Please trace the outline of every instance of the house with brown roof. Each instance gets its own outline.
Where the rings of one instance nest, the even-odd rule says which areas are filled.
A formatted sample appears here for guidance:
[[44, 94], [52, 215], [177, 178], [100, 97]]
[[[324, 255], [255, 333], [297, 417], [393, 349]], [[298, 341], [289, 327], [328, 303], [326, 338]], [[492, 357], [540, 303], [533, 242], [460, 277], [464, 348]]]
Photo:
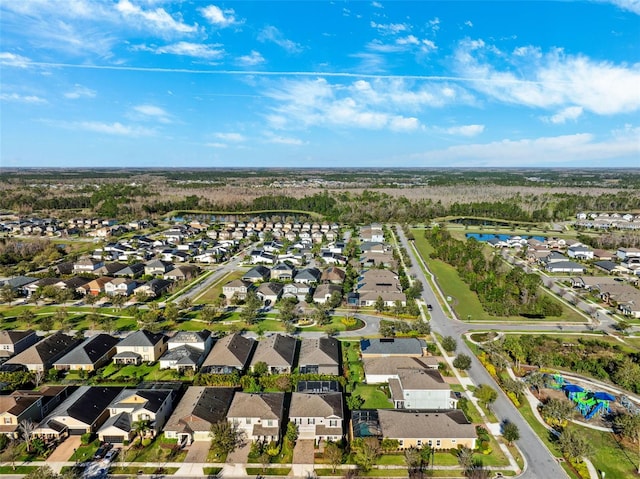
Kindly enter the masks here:
[[339, 342], [336, 338], [323, 336], [318, 338], [302, 338], [301, 342], [300, 353], [298, 364], [300, 374], [321, 374], [340, 375], [340, 349]]
[[320, 284], [315, 290], [313, 294], [313, 302], [320, 304], [324, 304], [328, 302], [335, 293], [342, 295], [342, 287], [336, 284], [332, 284]]
[[298, 340], [294, 337], [280, 334], [274, 334], [258, 341], [255, 353], [252, 358], [250, 366], [252, 370], [258, 362], [264, 362], [268, 367], [268, 373], [273, 374], [292, 373], [297, 347]]
[[339, 268], [334, 266], [330, 266], [323, 271], [320, 280], [323, 283], [329, 283], [342, 285], [345, 281], [346, 275], [345, 271]]
[[18, 438], [19, 425], [21, 421], [28, 420], [37, 423], [72, 392], [76, 387], [62, 386], [44, 386], [39, 391], [21, 390], [14, 391], [9, 395], [0, 395], [0, 434], [4, 434], [12, 438]]
[[273, 304], [279, 300], [283, 293], [284, 285], [280, 283], [269, 282], [260, 284], [256, 290], [257, 295], [261, 301], [267, 304]]
[[227, 413], [227, 420], [244, 432], [250, 441], [279, 442], [284, 419], [284, 407], [285, 393], [252, 393], [236, 392]]
[[250, 290], [254, 288], [253, 284], [251, 282], [240, 279], [236, 279], [229, 282], [223, 286], [222, 291], [224, 296], [229, 300], [233, 298], [240, 300], [246, 299], [247, 294]]
[[248, 338], [236, 333], [224, 337], [218, 340], [214, 345], [204, 362], [201, 369], [203, 373], [226, 374], [230, 374], [234, 372], [243, 373], [247, 367], [256, 342], [253, 338]]
[[174, 268], [164, 274], [163, 278], [167, 280], [178, 281], [188, 281], [198, 276], [199, 270], [198, 266], [192, 265], [182, 265]]
[[291, 401], [289, 411], [289, 418], [298, 428], [298, 438], [302, 440], [314, 440], [315, 444], [319, 444], [323, 441], [338, 441], [342, 439], [344, 434], [343, 424], [344, 416], [342, 393], [336, 392], [317, 394], [293, 392], [291, 396]]
[[446, 383], [438, 370], [432, 369], [398, 369], [395, 377], [389, 379], [389, 386], [395, 409], [449, 410], [455, 409], [457, 405], [457, 400], [452, 393], [450, 385]]
[[164, 428], [164, 436], [169, 439], [177, 439], [179, 444], [188, 446], [194, 441], [207, 441], [211, 439], [210, 433], [211, 425], [223, 421], [227, 421], [227, 412], [236, 391], [232, 388], [191, 386], [187, 390], [168, 420]]
[[374, 384], [387, 383], [392, 378], [396, 377], [398, 369], [438, 369], [438, 363], [443, 359], [440, 357], [429, 356], [421, 357], [397, 356], [373, 356], [363, 358], [363, 364], [365, 375], [365, 382], [368, 384]]
[[33, 345], [6, 361], [3, 366], [17, 365], [21, 365], [30, 371], [45, 371], [51, 368], [54, 362], [62, 357], [78, 345], [82, 341], [73, 337], [60, 332], [56, 332]]
[[81, 286], [76, 290], [85, 294], [90, 294], [96, 296], [106, 292], [105, 287], [107, 283], [111, 282], [114, 278], [105, 276], [102, 276], [93, 280]]
[[6, 360], [10, 357], [23, 351], [40, 340], [35, 331], [31, 330], [22, 331], [12, 330], [2, 330], [0, 333], [0, 361]]

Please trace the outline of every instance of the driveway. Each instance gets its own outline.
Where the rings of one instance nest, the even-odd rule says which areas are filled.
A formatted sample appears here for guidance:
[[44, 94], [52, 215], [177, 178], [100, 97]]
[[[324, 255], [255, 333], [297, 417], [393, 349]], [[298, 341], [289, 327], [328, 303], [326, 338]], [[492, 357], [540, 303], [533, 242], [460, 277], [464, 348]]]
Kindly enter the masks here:
[[244, 445], [239, 447], [227, 456], [226, 463], [229, 464], [245, 464], [247, 461], [249, 453], [251, 449], [251, 441], [247, 440]]
[[186, 463], [203, 463], [207, 462], [207, 456], [211, 445], [211, 441], [207, 440], [201, 441], [194, 441], [188, 448], [187, 455], [184, 461]]
[[314, 464], [314, 455], [315, 449], [313, 440], [297, 440], [294, 448], [293, 455], [293, 464]]
[[[81, 436], [70, 436], [58, 446], [46, 460], [46, 462], [59, 462], [68, 461], [75, 451], [81, 444]], [[92, 459], [90, 458], [83, 458], [83, 460]]]

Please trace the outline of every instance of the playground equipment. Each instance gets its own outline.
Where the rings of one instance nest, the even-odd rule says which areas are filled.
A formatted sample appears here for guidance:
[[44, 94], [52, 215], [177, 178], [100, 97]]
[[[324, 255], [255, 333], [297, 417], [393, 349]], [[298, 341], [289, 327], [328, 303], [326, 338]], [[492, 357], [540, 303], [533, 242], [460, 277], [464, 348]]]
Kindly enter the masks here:
[[[570, 383], [559, 374], [545, 376], [551, 389], [559, 390], [563, 390], [569, 399], [575, 403], [577, 409], [586, 420], [591, 419], [597, 415], [610, 412], [610, 402], [615, 401], [615, 396], [605, 392], [594, 392], [586, 390], [578, 385]], [[632, 403], [631, 406], [636, 407]], [[625, 397], [629, 403], [628, 398]]]
[[619, 398], [619, 403], [624, 407], [632, 414], [637, 415], [635, 414], [640, 414], [640, 408], [625, 395], [621, 395]]

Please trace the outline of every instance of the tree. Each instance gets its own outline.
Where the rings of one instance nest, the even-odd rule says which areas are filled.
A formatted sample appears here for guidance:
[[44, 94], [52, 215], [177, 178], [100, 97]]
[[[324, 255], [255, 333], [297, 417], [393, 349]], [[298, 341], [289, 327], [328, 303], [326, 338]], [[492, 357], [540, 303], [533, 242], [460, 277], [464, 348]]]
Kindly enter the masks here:
[[331, 441], [326, 443], [324, 451], [324, 457], [329, 463], [332, 467], [332, 473], [336, 473], [337, 466], [341, 464], [343, 460], [343, 453], [339, 446], [334, 442]]
[[483, 403], [484, 403], [485, 407], [490, 408], [490, 405], [497, 399], [498, 395], [497, 391], [485, 384], [480, 384], [474, 392], [474, 396]]
[[30, 309], [25, 309], [19, 314], [17, 318], [20, 322], [24, 323], [27, 327], [27, 328], [31, 328], [35, 319], [35, 313]]
[[35, 389], [39, 388], [39, 387], [43, 381], [45, 376], [45, 374], [44, 370], [38, 370], [33, 373], [32, 378], [33, 384]]
[[247, 294], [244, 306], [240, 313], [240, 319], [249, 324], [254, 324], [258, 318], [258, 312], [262, 305], [262, 302], [254, 291], [249, 291]]
[[443, 348], [446, 352], [451, 353], [455, 351], [457, 347], [457, 343], [455, 339], [451, 336], [446, 336], [442, 339], [441, 344]]
[[204, 306], [200, 312], [200, 316], [203, 321], [209, 324], [213, 323], [217, 317], [217, 312], [216, 308], [212, 305], [208, 304]]
[[21, 457], [21, 453], [18, 441], [13, 440], [8, 443], [4, 449], [0, 454], [1, 460], [11, 463], [12, 468], [15, 472], [16, 468], [16, 461]]
[[458, 450], [457, 457], [458, 463], [463, 470], [466, 471], [470, 469], [474, 465], [473, 456], [473, 451], [469, 447], [463, 446]]
[[415, 471], [420, 470], [422, 463], [422, 458], [419, 450], [412, 447], [404, 450], [404, 459], [407, 466], [410, 478]]
[[186, 311], [191, 309], [193, 305], [193, 300], [189, 297], [183, 297], [178, 303], [178, 309], [182, 312]]
[[616, 326], [616, 329], [620, 331], [623, 335], [627, 333], [627, 332], [631, 327], [632, 326], [629, 322], [624, 320], [619, 320]]
[[342, 295], [340, 291], [334, 291], [331, 295], [328, 301], [328, 304], [331, 309], [334, 309], [340, 306], [342, 301]]
[[9, 303], [10, 303], [15, 300], [16, 296], [17, 296], [15, 290], [8, 284], [4, 284], [0, 289], [0, 302]]
[[353, 442], [351, 447], [355, 447], [355, 461], [357, 465], [365, 471], [369, 471], [379, 456], [381, 450], [379, 440], [374, 437], [366, 437], [366, 438]]
[[364, 404], [364, 400], [361, 396], [352, 394], [351, 395], [347, 397], [346, 402], [349, 409], [353, 411], [353, 410], [357, 410], [361, 408]]
[[579, 430], [571, 428], [565, 428], [558, 438], [558, 445], [563, 454], [570, 459], [581, 461], [581, 456], [587, 456], [593, 453], [593, 446], [587, 437], [581, 434]]
[[573, 403], [564, 399], [551, 398], [539, 409], [542, 416], [550, 425], [554, 426], [558, 425], [564, 427], [568, 419], [572, 417], [575, 411]]
[[313, 321], [318, 325], [325, 325], [331, 323], [331, 317], [327, 308], [327, 305], [323, 304], [317, 304], [316, 309], [313, 311], [312, 316]]
[[519, 429], [517, 425], [509, 421], [505, 421], [503, 425], [502, 430], [503, 438], [507, 441], [508, 445], [512, 445], [514, 441], [517, 441], [520, 437]]
[[471, 365], [471, 359], [468, 355], [464, 354], [460, 354], [454, 359], [453, 364], [453, 366], [457, 368], [457, 369], [466, 370], [470, 369]]
[[31, 446], [31, 441], [33, 432], [36, 426], [30, 419], [24, 419], [18, 424], [18, 428], [20, 436], [23, 441], [26, 445], [27, 452], [30, 452]]
[[538, 371], [535, 371], [527, 377], [527, 381], [531, 387], [533, 387], [539, 394], [540, 389], [544, 387], [546, 383], [544, 375]]
[[111, 302], [115, 309], [120, 310], [124, 305], [127, 300], [127, 296], [120, 294], [116, 294], [111, 297]]
[[258, 361], [253, 365], [252, 369], [253, 375], [257, 377], [261, 377], [268, 374], [269, 368], [266, 362], [262, 361]]
[[235, 450], [235, 449], [244, 445], [244, 441], [243, 432], [235, 425], [227, 421], [223, 420], [211, 425], [210, 431], [210, 435], [212, 439], [211, 449], [219, 456], [226, 456]]
[[144, 420], [140, 419], [140, 420], [136, 421], [131, 424], [132, 430], [134, 431], [136, 436], [140, 437], [141, 444], [144, 437], [150, 429], [152, 423], [148, 420]]
[[54, 320], [53, 316], [49, 315], [48, 315], [41, 318], [38, 324], [42, 331], [48, 332], [52, 330], [54, 325]]
[[385, 303], [382, 297], [380, 296], [379, 295], [375, 302], [374, 307], [375, 311], [379, 313], [383, 312], [386, 308]]
[[287, 425], [286, 434], [285, 432], [285, 437], [292, 449], [295, 444], [298, 438], [298, 427], [295, 423], [290, 421]]
[[614, 430], [624, 437], [630, 440], [638, 445], [639, 462], [637, 471], [640, 475], [640, 415], [624, 413], [616, 416], [613, 422]]

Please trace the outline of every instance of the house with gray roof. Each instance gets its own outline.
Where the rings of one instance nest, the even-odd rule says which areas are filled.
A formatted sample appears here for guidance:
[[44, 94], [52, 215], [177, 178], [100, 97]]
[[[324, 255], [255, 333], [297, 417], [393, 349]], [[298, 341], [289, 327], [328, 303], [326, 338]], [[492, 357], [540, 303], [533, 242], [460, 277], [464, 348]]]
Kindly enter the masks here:
[[12, 355], [20, 353], [40, 340], [35, 331], [31, 330], [22, 331], [14, 330], [2, 330], [0, 333], [0, 362], [6, 360]]
[[229, 301], [233, 298], [237, 299], [242, 300], [246, 299], [247, 293], [254, 288], [254, 285], [250, 282], [243, 279], [237, 279], [229, 282], [224, 285], [222, 289], [223, 294]]
[[339, 342], [336, 338], [323, 336], [318, 338], [302, 338], [301, 342], [300, 353], [298, 364], [300, 374], [323, 374], [340, 375], [340, 349]]
[[270, 272], [270, 276], [272, 280], [287, 281], [291, 281], [296, 273], [295, 268], [291, 265], [285, 262], [280, 262], [273, 267]]
[[457, 400], [453, 394], [449, 384], [445, 382], [439, 371], [434, 369], [398, 369], [395, 377], [389, 379], [389, 386], [395, 409], [449, 410], [455, 409], [457, 405]]
[[54, 368], [58, 370], [66, 370], [77, 371], [81, 370], [88, 371], [93, 371], [110, 362], [111, 358], [116, 354], [116, 345], [120, 341], [108, 334], [101, 333], [88, 338], [53, 364]]
[[253, 338], [247, 338], [237, 333], [233, 333], [218, 340], [205, 360], [202, 366], [202, 372], [206, 373], [223, 374], [230, 374], [234, 372], [243, 373], [247, 367], [256, 342]]
[[424, 340], [416, 338], [374, 338], [370, 339], [364, 339], [360, 341], [361, 354], [363, 358], [381, 356], [396, 356], [421, 357], [425, 354], [426, 344]]
[[243, 275], [241, 279], [252, 283], [267, 281], [270, 277], [270, 269], [262, 265], [257, 265], [249, 270]]
[[234, 388], [191, 386], [187, 390], [168, 420], [164, 428], [164, 436], [169, 439], [177, 439], [180, 445], [189, 445], [194, 441], [211, 441], [210, 430], [212, 424], [227, 420], [227, 413], [235, 392]]
[[236, 392], [227, 413], [227, 420], [244, 432], [250, 441], [278, 442], [283, 428], [285, 393], [252, 393]]
[[414, 357], [408, 356], [374, 356], [363, 358], [363, 364], [366, 383], [371, 384], [387, 383], [392, 378], [397, 377], [397, 371], [400, 369], [438, 369], [438, 364], [444, 358], [433, 356]]
[[150, 362], [158, 360], [167, 349], [167, 338], [161, 333], [153, 333], [143, 329], [134, 332], [130, 334], [116, 345], [117, 352], [113, 359], [115, 364], [140, 364], [143, 362]]
[[145, 265], [142, 263], [134, 263], [128, 265], [124, 268], [114, 273], [114, 276], [119, 277], [127, 277], [135, 279], [141, 276], [144, 272]]
[[283, 293], [284, 285], [281, 283], [267, 282], [269, 283], [263, 283], [256, 288], [256, 293], [262, 302], [270, 304], [273, 304], [279, 300]]
[[272, 334], [272, 335], [262, 339], [258, 343], [250, 365], [252, 371], [257, 363], [264, 362], [268, 367], [268, 373], [273, 374], [292, 373], [295, 357], [297, 350], [297, 339], [291, 336], [279, 334]]
[[314, 440], [315, 444], [319, 444], [323, 441], [338, 441], [342, 439], [344, 434], [344, 410], [342, 392], [336, 392], [317, 394], [294, 392], [291, 396], [291, 401], [289, 411], [289, 418], [298, 428], [298, 438], [302, 440]]
[[297, 272], [293, 280], [298, 283], [313, 284], [317, 284], [320, 280], [322, 274], [319, 269], [314, 267], [310, 267]]

